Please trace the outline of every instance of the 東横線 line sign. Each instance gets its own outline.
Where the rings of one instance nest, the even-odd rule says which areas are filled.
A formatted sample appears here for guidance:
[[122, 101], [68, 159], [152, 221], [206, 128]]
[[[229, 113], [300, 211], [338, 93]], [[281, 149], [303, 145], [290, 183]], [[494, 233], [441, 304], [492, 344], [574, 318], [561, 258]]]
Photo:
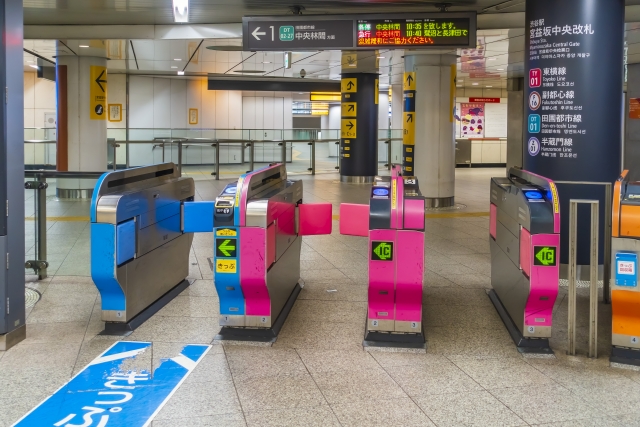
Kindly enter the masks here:
[[326, 15], [243, 17], [243, 45], [245, 50], [254, 51], [288, 51], [338, 49], [361, 50], [383, 48], [389, 49], [400, 48], [439, 48], [476, 47], [476, 38], [477, 18], [475, 12], [451, 13], [378, 14], [374, 15]]

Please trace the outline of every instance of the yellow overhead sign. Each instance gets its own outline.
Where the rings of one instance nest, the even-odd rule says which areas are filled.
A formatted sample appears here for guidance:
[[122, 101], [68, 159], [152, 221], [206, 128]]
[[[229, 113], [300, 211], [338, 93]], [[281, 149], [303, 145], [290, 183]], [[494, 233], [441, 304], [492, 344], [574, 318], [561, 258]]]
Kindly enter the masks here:
[[343, 78], [341, 81], [341, 92], [344, 93], [353, 93], [357, 92], [357, 78]]
[[106, 108], [107, 106], [107, 71], [106, 67], [100, 66], [90, 66], [90, 119], [95, 120], [107, 120]]
[[403, 89], [404, 91], [411, 90], [416, 90], [416, 73], [414, 72], [405, 72], [404, 74], [403, 85]]
[[356, 138], [357, 123], [356, 119], [341, 119], [341, 138]]
[[357, 117], [357, 103], [355, 102], [344, 102], [341, 104], [342, 112], [342, 116], [345, 117]]

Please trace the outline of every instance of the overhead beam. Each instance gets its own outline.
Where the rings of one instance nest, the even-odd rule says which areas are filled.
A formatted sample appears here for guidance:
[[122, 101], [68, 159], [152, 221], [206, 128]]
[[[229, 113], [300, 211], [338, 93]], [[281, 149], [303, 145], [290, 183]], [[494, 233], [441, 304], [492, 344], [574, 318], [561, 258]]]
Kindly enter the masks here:
[[156, 40], [203, 39], [230, 38], [240, 38], [242, 34], [242, 24], [237, 24], [175, 25], [28, 25], [24, 26], [24, 39], [70, 39], [74, 40], [93, 39], [111, 39]]

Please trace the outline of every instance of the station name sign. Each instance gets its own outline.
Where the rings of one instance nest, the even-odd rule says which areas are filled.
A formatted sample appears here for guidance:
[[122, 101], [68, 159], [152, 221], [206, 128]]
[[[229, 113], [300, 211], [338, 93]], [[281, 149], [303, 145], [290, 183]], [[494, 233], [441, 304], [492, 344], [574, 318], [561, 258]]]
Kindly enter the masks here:
[[276, 16], [243, 17], [243, 46], [246, 51], [288, 51], [337, 49], [348, 50], [368, 50], [382, 48], [476, 48], [477, 17], [475, 12], [441, 13], [404, 14], [346, 15]]

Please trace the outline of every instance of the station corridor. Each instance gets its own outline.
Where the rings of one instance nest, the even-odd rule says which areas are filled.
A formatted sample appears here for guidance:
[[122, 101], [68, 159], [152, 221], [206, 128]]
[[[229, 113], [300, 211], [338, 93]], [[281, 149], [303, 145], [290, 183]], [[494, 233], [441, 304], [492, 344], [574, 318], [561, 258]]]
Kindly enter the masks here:
[[[427, 211], [425, 246], [424, 324], [427, 341], [426, 353], [413, 350], [393, 351], [363, 350], [367, 294], [367, 238], [340, 236], [336, 219], [340, 202], [367, 203], [368, 196], [362, 185], [340, 183], [338, 174], [298, 175], [291, 178], [304, 180], [304, 202], [332, 202], [334, 218], [332, 235], [303, 238], [301, 268], [304, 287], [274, 346], [217, 343], [219, 304], [213, 282], [212, 266], [213, 248], [212, 233], [195, 234], [190, 259], [191, 286], [126, 338], [100, 335], [105, 325], [100, 319], [100, 298], [89, 272], [89, 202], [64, 202], [48, 197], [50, 278], [26, 283], [43, 296], [27, 313], [27, 339], [6, 352], [0, 352], [0, 426], [10, 426], [51, 394], [119, 339], [151, 342], [153, 346], [126, 363], [123, 370], [154, 371], [164, 359], [176, 356], [187, 344], [214, 344], [153, 420], [152, 427], [251, 426], [640, 426], [640, 371], [609, 366], [611, 308], [601, 303], [599, 308], [598, 359], [587, 359], [588, 289], [578, 289], [578, 356], [567, 357], [567, 287], [561, 287], [555, 308], [551, 344], [556, 356], [525, 357], [518, 352], [486, 292], [490, 289], [489, 218], [489, 185], [491, 176], [504, 176], [504, 169], [456, 169], [456, 209]], [[197, 199], [213, 200], [229, 180], [214, 181], [207, 172], [185, 168], [186, 175], [195, 178]], [[27, 236], [33, 232], [33, 221], [26, 219]], [[34, 200], [26, 199], [27, 217]]]

